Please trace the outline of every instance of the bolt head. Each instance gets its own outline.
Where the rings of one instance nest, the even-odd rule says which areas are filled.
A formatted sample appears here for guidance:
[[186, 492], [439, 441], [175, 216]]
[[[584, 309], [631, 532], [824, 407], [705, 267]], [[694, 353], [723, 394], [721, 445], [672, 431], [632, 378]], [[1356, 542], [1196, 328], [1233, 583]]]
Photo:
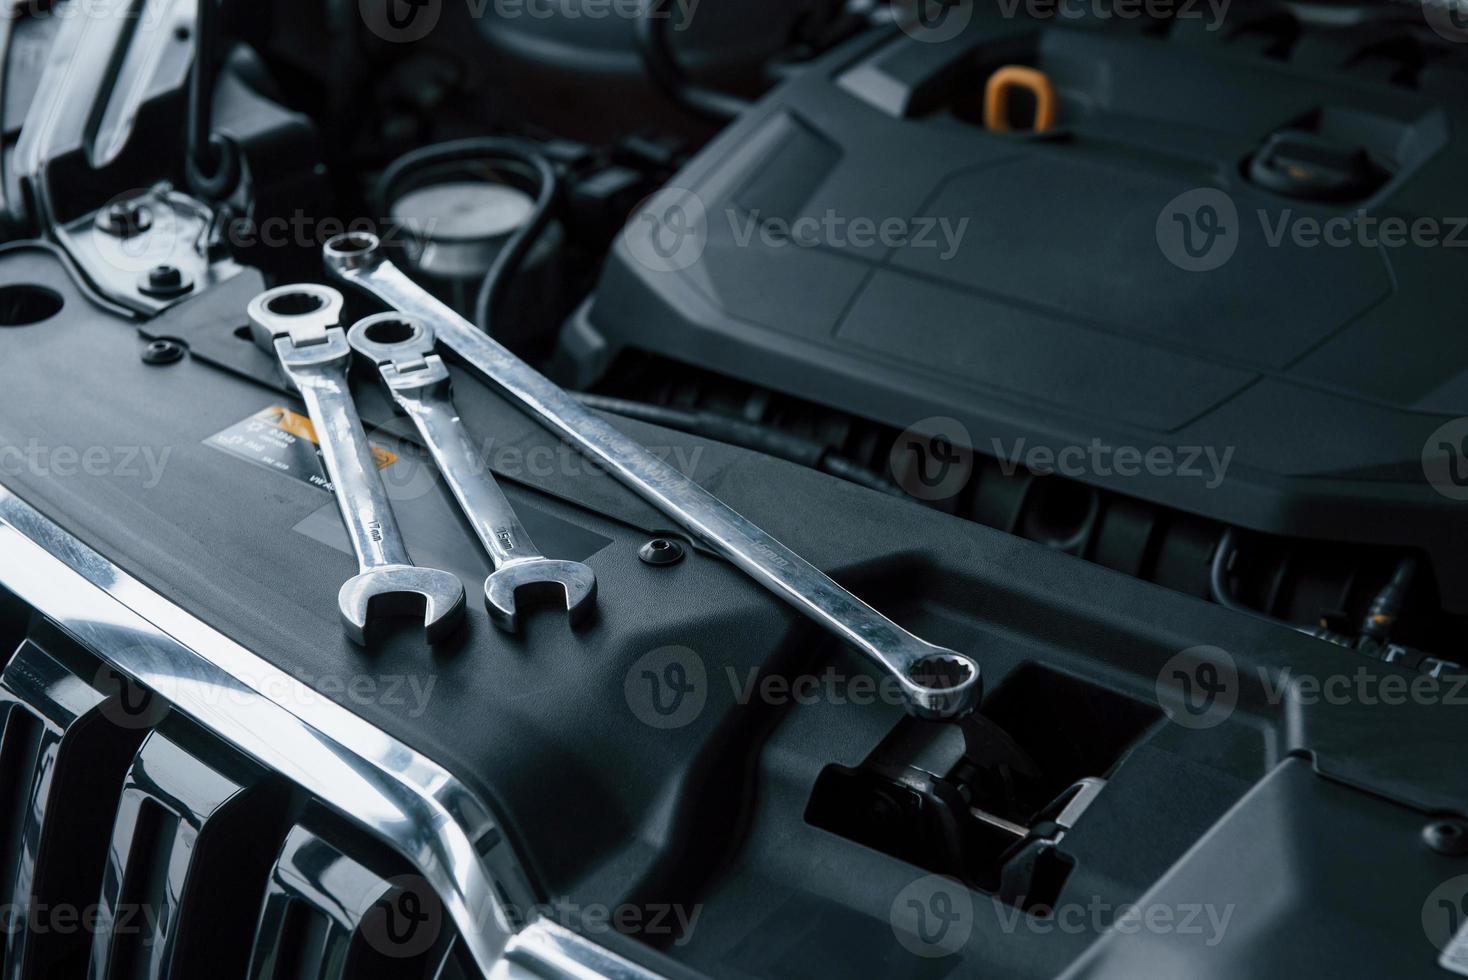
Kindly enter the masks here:
[[159, 265], [150, 270], [149, 275], [150, 284], [157, 288], [169, 288], [176, 287], [182, 283], [182, 272], [176, 267], [169, 265]]
[[173, 299], [188, 293], [194, 284], [191, 278], [175, 265], [162, 264], [154, 267], [140, 277], [137, 288], [145, 295], [158, 299]]
[[142, 359], [145, 364], [158, 366], [175, 363], [183, 358], [185, 351], [183, 345], [174, 340], [166, 338], [160, 338], [152, 341], [145, 348], [142, 355]]
[[140, 234], [150, 229], [152, 225], [152, 213], [148, 208], [136, 202], [119, 202], [109, 206], [99, 213], [97, 220], [98, 227], [103, 231], [116, 237], [127, 238]]
[[1441, 819], [1433, 821], [1425, 826], [1422, 833], [1423, 839], [1429, 848], [1438, 853], [1449, 856], [1468, 856], [1468, 822], [1456, 819]]
[[672, 538], [660, 537], [647, 542], [639, 551], [639, 558], [644, 562], [651, 565], [660, 566], [674, 564], [682, 560], [685, 554], [685, 549], [682, 543]]

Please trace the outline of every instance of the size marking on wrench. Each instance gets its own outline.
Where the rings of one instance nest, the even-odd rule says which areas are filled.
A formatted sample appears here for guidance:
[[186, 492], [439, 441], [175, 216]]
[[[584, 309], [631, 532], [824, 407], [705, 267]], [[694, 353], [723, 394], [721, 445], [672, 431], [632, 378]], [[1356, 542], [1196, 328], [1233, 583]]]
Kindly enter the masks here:
[[394, 403], [410, 418], [441, 471], [445, 481], [496, 567], [485, 583], [485, 603], [493, 622], [510, 633], [518, 629], [517, 595], [554, 597], [563, 601], [574, 625], [594, 608], [596, 575], [583, 563], [547, 559], [534, 546], [507, 499], [487, 469], [478, 464], [473, 443], [453, 403], [450, 374], [435, 350], [435, 335], [425, 324], [395, 312], [363, 319], [348, 332], [348, 344], [375, 364]]
[[855, 647], [901, 683], [910, 711], [919, 717], [944, 718], [961, 714], [976, 702], [982, 685], [979, 665], [973, 658], [921, 640], [846, 590], [759, 527], [619, 431], [423, 289], [383, 256], [379, 240], [369, 234], [348, 234], [326, 243], [324, 261], [332, 275], [373, 295], [388, 306], [431, 326], [438, 340], [454, 352], [507, 399], [589, 457], [602, 463], [610, 474], [765, 587]]
[[423, 615], [427, 639], [433, 643], [449, 635], [462, 619], [466, 597], [461, 581], [449, 572], [415, 566], [409, 557], [348, 386], [347, 373], [352, 353], [339, 323], [344, 298], [336, 290], [316, 285], [283, 286], [263, 293], [251, 303], [248, 312], [252, 337], [261, 348], [276, 355], [287, 379], [299, 392], [318, 438], [327, 473], [359, 563], [359, 574], [341, 586], [337, 602], [347, 636], [359, 644], [366, 644], [369, 620], [381, 615]]

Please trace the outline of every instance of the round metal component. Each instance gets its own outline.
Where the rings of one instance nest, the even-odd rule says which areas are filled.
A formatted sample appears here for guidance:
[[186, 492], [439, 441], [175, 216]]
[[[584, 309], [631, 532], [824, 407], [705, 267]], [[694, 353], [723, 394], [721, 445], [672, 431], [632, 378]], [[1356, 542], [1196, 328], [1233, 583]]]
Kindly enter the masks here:
[[1423, 840], [1429, 848], [1438, 853], [1448, 856], [1468, 856], [1468, 823], [1455, 819], [1440, 819], [1427, 824], [1422, 831]]
[[153, 341], [146, 346], [142, 355], [143, 362], [150, 365], [167, 365], [181, 360], [185, 351], [183, 345], [176, 341], [164, 338], [160, 338]]
[[148, 296], [164, 299], [173, 298], [189, 292], [193, 287], [192, 279], [176, 266], [168, 265], [159, 265], [151, 269], [140, 278], [138, 290]]
[[682, 560], [685, 555], [685, 549], [681, 542], [674, 539], [661, 537], [653, 539], [644, 545], [639, 551], [639, 558], [645, 563], [656, 566], [661, 566], [674, 564]]
[[366, 233], [347, 233], [330, 238], [325, 244], [323, 251], [324, 257], [330, 267], [345, 272], [357, 269], [377, 261], [381, 243], [377, 236]]
[[420, 360], [434, 352], [435, 339], [431, 330], [421, 320], [396, 312], [389, 312], [368, 317], [355, 324], [348, 332], [348, 343], [356, 350], [366, 356], [375, 364], [387, 364], [399, 362], [404, 356]]
[[[339, 325], [345, 299], [340, 292], [329, 287], [305, 283], [277, 287], [257, 296], [247, 307], [251, 338], [261, 350], [273, 355], [277, 353], [275, 344], [276, 338], [289, 337], [297, 345], [311, 345], [326, 341], [328, 330]], [[343, 249], [350, 249], [351, 242], [342, 242]]]
[[120, 238], [128, 238], [143, 233], [151, 228], [153, 222], [151, 210], [138, 203], [124, 202], [111, 205], [99, 212], [96, 221], [97, 227], [102, 231]]
[[423, 186], [405, 193], [392, 204], [392, 218], [405, 232], [407, 256], [422, 272], [447, 279], [482, 277], [506, 242], [528, 220], [534, 208], [534, 198], [513, 186], [483, 181], [457, 180]]

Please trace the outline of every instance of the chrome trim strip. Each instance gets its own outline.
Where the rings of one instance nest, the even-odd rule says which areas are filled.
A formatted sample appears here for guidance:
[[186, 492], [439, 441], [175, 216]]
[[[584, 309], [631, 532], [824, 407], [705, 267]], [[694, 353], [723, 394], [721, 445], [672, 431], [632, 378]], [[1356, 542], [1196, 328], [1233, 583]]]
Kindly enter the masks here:
[[498, 880], [512, 897], [529, 895], [529, 885], [483, 803], [449, 772], [339, 705], [322, 697], [134, 579], [0, 485], [0, 583], [59, 626], [90, 651], [170, 702], [175, 709], [269, 768], [274, 769], [364, 827], [404, 857], [436, 890], [481, 972], [493, 970], [513, 931], [494, 885]]
[[615, 980], [662, 980], [658, 975], [551, 921], [538, 919], [510, 940], [500, 965], [489, 975], [489, 980]]

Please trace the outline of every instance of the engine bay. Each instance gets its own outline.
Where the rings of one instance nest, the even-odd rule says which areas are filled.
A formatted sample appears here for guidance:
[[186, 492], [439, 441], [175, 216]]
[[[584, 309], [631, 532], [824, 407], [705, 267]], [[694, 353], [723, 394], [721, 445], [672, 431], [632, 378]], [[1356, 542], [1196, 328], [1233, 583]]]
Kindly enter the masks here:
[[[4, 22], [4, 238], [0, 260], [0, 484], [116, 570], [113, 594], [149, 591], [460, 780], [494, 817], [476, 855], [497, 868], [493, 912], [510, 933], [546, 920], [662, 977], [1468, 975], [1460, 924], [1468, 791], [1462, 756], [1468, 632], [1468, 350], [1456, 295], [1467, 236], [1468, 50], [1438, 16], [1406, 5], [1240, 3], [1153, 15], [959, 5], [935, 21], [864, 3], [634, 4], [630, 15], [512, 15], [495, 4], [227, 3], [121, 3], [128, 16], [60, 16], [61, 0]], [[456, 914], [381, 974], [301, 948], [262, 959], [252, 901], [282, 881], [266, 859], [322, 838], [369, 868], [373, 893], [426, 871], [337, 812], [280, 787], [249, 797], [258, 855], [241, 859], [211, 970], [237, 976], [490, 976]], [[380, 516], [353, 525], [346, 467], [321, 416], [323, 391], [355, 405], [384, 507], [416, 565], [472, 587], [461, 627], [424, 639], [420, 604], [363, 636], [343, 632], [342, 585], [384, 539]], [[0, 576], [6, 692], [50, 669], [89, 682], [95, 651], [26, 590]], [[177, 745], [225, 773], [262, 760], [156, 684], [172, 710], [126, 744]], [[561, 591], [483, 601], [476, 585], [525, 560], [555, 562]], [[14, 945], [25, 976], [73, 976], [90, 942]], [[119, 871], [122, 895], [168, 889], [137, 844]], [[102, 976], [188, 975], [202, 948], [183, 943], [172, 963], [129, 973], [111, 951]], [[342, 382], [301, 381], [287, 351], [317, 365], [334, 330]], [[885, 622], [921, 645], [904, 675], [881, 662]], [[466, 501], [446, 431], [468, 481], [500, 486], [505, 502]], [[90, 833], [99, 855], [115, 831], [110, 797]], [[14, 774], [18, 737], [1, 728], [0, 773]], [[733, 516], [699, 524], [704, 491]]]

